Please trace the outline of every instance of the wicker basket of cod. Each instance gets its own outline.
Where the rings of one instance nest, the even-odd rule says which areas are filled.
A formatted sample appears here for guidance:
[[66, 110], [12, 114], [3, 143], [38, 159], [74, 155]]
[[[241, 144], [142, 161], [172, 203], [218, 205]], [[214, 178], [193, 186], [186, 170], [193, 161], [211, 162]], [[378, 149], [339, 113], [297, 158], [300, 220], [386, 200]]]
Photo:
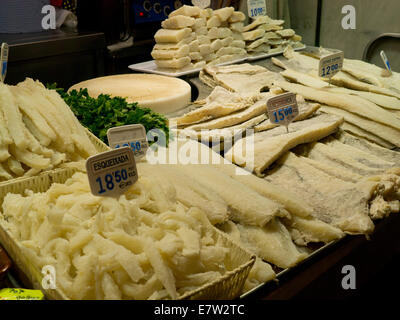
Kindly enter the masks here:
[[[205, 214], [195, 207], [187, 208], [175, 200], [173, 186], [141, 176], [136, 184], [120, 198], [96, 197], [90, 194], [86, 173], [70, 168], [46, 173], [36, 177], [24, 178], [0, 185], [0, 241], [20, 270], [25, 274], [33, 288], [42, 290], [48, 299], [232, 299], [239, 296], [255, 260], [255, 256], [237, 245], [210, 224]], [[47, 281], [55, 278], [55, 284]], [[50, 269], [55, 274], [46, 274]]]

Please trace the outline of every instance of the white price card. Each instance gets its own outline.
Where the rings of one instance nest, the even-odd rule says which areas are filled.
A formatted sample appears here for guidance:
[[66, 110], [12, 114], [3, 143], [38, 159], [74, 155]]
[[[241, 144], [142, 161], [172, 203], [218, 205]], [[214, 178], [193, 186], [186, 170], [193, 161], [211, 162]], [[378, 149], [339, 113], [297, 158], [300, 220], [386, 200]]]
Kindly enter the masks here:
[[125, 147], [105, 152], [89, 157], [86, 162], [87, 173], [92, 194], [96, 196], [111, 197], [116, 197], [124, 193], [138, 180], [138, 176], [134, 154], [130, 147]]
[[296, 97], [295, 93], [286, 93], [270, 98], [267, 102], [267, 111], [269, 119], [272, 124], [277, 124], [286, 126], [287, 129], [289, 125], [295, 118], [299, 113]]
[[107, 132], [108, 141], [111, 148], [116, 149], [123, 147], [131, 147], [136, 159], [139, 159], [145, 155], [148, 148], [148, 143], [145, 129], [143, 125], [139, 124], [134, 124], [132, 125], [128, 125], [110, 128]]
[[345, 54], [341, 51], [325, 56], [320, 59], [319, 66], [319, 77], [326, 78], [332, 78], [335, 74], [341, 70], [343, 66], [344, 55]]
[[0, 51], [0, 81], [4, 83], [7, 71], [8, 57], [9, 51], [9, 47], [7, 43], [2, 43]]
[[247, 1], [248, 11], [248, 16], [252, 18], [255, 18], [259, 16], [264, 16], [267, 14], [266, 9], [266, 1], [264, 0], [249, 0]]

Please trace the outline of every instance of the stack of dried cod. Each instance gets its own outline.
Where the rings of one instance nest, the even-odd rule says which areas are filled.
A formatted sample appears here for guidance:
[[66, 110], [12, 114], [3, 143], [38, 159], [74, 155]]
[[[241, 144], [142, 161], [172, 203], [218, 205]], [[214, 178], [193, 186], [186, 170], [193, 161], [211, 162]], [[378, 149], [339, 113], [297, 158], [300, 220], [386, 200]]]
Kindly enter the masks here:
[[246, 57], [245, 43], [242, 34], [243, 23], [245, 16], [242, 12], [234, 11], [233, 7], [222, 8], [217, 10], [207, 9], [201, 9], [195, 6], [189, 6], [185, 5], [170, 13], [169, 18], [162, 22], [162, 28], [154, 35], [156, 43], [151, 54], [159, 68], [178, 69], [185, 68], [197, 68], [205, 66], [207, 64], [218, 64]]
[[243, 28], [243, 36], [246, 43], [246, 49], [248, 53], [252, 54], [267, 53], [271, 54], [281, 52], [289, 45], [296, 49], [305, 46], [301, 43], [302, 37], [295, 34], [294, 29], [283, 29], [284, 20], [274, 20], [266, 16], [261, 16], [256, 18], [253, 22]]

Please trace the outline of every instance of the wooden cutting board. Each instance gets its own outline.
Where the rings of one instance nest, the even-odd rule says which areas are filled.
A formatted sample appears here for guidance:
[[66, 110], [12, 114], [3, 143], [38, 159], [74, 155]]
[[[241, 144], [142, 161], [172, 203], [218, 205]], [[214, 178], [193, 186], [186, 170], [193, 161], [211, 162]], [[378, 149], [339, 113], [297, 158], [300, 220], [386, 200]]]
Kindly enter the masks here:
[[165, 76], [149, 74], [122, 74], [91, 79], [74, 85], [68, 90], [70, 91], [74, 89], [87, 88], [90, 96], [95, 98], [102, 94], [108, 94], [114, 97], [125, 97], [129, 103], [138, 102], [140, 106], [150, 108], [154, 111], [158, 112], [162, 114], [167, 114], [186, 107], [191, 101], [191, 88], [189, 84], [183, 80]]

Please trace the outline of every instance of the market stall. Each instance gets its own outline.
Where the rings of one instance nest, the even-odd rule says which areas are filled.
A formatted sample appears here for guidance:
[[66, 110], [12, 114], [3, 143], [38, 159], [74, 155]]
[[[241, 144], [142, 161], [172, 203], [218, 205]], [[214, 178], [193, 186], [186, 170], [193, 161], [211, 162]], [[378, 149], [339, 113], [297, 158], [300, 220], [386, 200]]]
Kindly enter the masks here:
[[[357, 285], [363, 287], [399, 253], [396, 231], [399, 224], [400, 198], [400, 74], [360, 60], [346, 58], [346, 54], [334, 48], [305, 46], [295, 30], [284, 27], [285, 20], [269, 18], [262, 10], [247, 23], [245, 14], [231, 6], [215, 9], [184, 5], [170, 13], [154, 36], [153, 60], [129, 65], [133, 73], [89, 79], [66, 89], [28, 79], [14, 85], [0, 83], [0, 297], [2, 287], [41, 290], [46, 299], [100, 300], [105, 299], [286, 299], [306, 297], [341, 297], [344, 265], [357, 269]], [[24, 294], [11, 289], [11, 297]], [[368, 260], [370, 268], [362, 270]]]

